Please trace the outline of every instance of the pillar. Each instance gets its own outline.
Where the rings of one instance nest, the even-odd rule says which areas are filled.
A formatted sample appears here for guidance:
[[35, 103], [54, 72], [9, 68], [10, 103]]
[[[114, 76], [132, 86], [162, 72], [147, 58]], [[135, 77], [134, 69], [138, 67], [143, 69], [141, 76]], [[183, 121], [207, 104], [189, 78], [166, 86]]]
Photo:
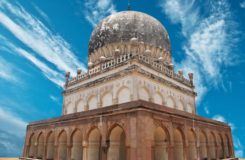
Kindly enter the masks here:
[[46, 140], [44, 144], [43, 155], [43, 160], [46, 160], [47, 147]]
[[83, 141], [83, 160], [89, 160], [87, 159], [88, 155], [88, 142], [87, 141]]
[[71, 160], [71, 150], [72, 146], [71, 145], [67, 145], [67, 155], [66, 159], [69, 160]]
[[169, 145], [168, 150], [168, 157], [169, 155], [168, 159], [170, 160], [173, 160], [174, 158], [174, 146], [173, 145]]

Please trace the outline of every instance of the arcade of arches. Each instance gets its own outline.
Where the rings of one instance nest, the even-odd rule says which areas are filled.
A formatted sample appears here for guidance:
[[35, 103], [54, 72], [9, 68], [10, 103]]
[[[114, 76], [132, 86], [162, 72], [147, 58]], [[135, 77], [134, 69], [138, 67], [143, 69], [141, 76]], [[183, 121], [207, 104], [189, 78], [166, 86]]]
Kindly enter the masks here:
[[[191, 119], [187, 118], [175, 117], [172, 122], [165, 119], [165, 116], [161, 116], [161, 120], [157, 115], [154, 116], [150, 113], [135, 110], [135, 114], [130, 112], [116, 115], [104, 115], [101, 122], [101, 117], [94, 118], [94, 123], [81, 123], [75, 118], [71, 117], [69, 118], [75, 120], [74, 123], [64, 124], [69, 122], [54, 121], [50, 121], [51, 126], [41, 127], [42, 123], [33, 124], [28, 127], [24, 155], [26, 157], [50, 160], [54, 159], [57, 160], [173, 160], [220, 159], [234, 156], [230, 131], [227, 126], [211, 120], [207, 122], [198, 120], [198, 116], [194, 127]], [[56, 122], [65, 123], [60, 126], [53, 128], [52, 127]], [[202, 123], [206, 123], [203, 127]], [[150, 129], [145, 130], [145, 127]]]

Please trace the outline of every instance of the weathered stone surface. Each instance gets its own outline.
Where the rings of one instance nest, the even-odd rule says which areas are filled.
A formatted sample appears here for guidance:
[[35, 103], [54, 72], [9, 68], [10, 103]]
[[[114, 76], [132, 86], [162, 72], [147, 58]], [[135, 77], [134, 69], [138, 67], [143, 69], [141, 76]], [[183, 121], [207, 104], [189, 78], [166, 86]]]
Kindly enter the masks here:
[[170, 42], [168, 34], [164, 27], [159, 21], [152, 17], [146, 14], [140, 12], [132, 11], [124, 11], [122, 12], [116, 13], [102, 20], [95, 29], [92, 34], [90, 39], [89, 46], [89, 55], [93, 53], [97, 49], [102, 47], [107, 44], [119, 42], [129, 42], [133, 38], [137, 38], [139, 42], [144, 42], [144, 43], [158, 47], [164, 48], [168, 51], [170, 51]]

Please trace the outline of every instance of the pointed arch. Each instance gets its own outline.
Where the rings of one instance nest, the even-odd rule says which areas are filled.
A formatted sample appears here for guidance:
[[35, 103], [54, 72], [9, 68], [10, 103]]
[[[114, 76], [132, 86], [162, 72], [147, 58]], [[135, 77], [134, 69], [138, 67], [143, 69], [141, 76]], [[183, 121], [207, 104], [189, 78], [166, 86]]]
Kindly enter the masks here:
[[129, 102], [131, 99], [130, 94], [131, 96], [129, 88], [124, 86], [123, 86], [118, 90], [117, 94], [118, 104]]
[[153, 102], [157, 104], [162, 105], [163, 103], [163, 97], [161, 93], [159, 92], [155, 92], [153, 96]]
[[166, 101], [166, 106], [170, 108], [175, 108], [175, 103], [174, 99], [170, 96], [169, 96]]
[[139, 92], [138, 90], [139, 98], [139, 99], [147, 101], [151, 100], [150, 99], [150, 94], [149, 90], [145, 87], [140, 87]]
[[218, 158], [223, 159], [224, 157], [224, 146], [223, 139], [221, 134], [218, 134], [217, 136], [217, 140], [218, 154]]
[[82, 139], [82, 133], [79, 129], [75, 129], [71, 135], [71, 146], [72, 144], [71, 153], [71, 159], [74, 160], [81, 160], [83, 156], [83, 152]]
[[36, 134], [32, 133], [29, 138], [29, 142], [28, 146], [29, 144], [28, 151], [28, 156], [29, 158], [33, 158], [34, 157], [35, 149], [35, 135]]
[[187, 134], [189, 149], [188, 147], [189, 154], [188, 154], [189, 156], [189, 160], [196, 160], [197, 158], [197, 152], [196, 147], [197, 149], [196, 142], [196, 137], [195, 132], [191, 129], [189, 130], [188, 130]]
[[108, 92], [106, 92], [101, 95], [101, 99], [102, 107], [109, 106], [113, 105], [113, 97], [112, 93], [107, 91]]
[[47, 135], [47, 148], [46, 159], [54, 159], [54, 153], [55, 149], [54, 151], [55, 145], [55, 139], [54, 132], [50, 131]]
[[78, 113], [79, 112], [85, 111], [85, 106], [86, 104], [84, 100], [82, 99], [80, 99], [77, 103], [76, 109]]
[[109, 146], [107, 158], [109, 160], [126, 160], [126, 137], [124, 129], [120, 126], [119, 125], [115, 125], [110, 132], [109, 139]]
[[200, 131], [199, 133], [199, 137], [200, 149], [200, 159], [207, 159], [208, 157], [208, 151], [207, 153], [208, 148], [206, 147], [208, 147], [207, 142], [208, 144], [207, 137], [207, 136], [204, 131]]
[[62, 130], [59, 135], [58, 138], [58, 159], [61, 160], [66, 160], [67, 158], [67, 134], [65, 130]]
[[159, 127], [156, 128], [154, 132], [154, 160], [168, 160], [168, 150], [170, 139], [169, 134], [166, 130], [159, 126]]
[[44, 136], [43, 132], [41, 132], [38, 137], [37, 140], [37, 158], [41, 159], [44, 158], [44, 154], [43, 156], [44, 152]]
[[69, 102], [66, 106], [66, 114], [70, 114], [75, 112], [75, 107], [73, 103]]
[[186, 106], [186, 112], [193, 113], [194, 113], [194, 109], [192, 105], [188, 103]]
[[232, 154], [231, 151], [230, 140], [228, 135], [226, 134], [225, 133], [224, 144], [225, 156], [226, 158], [230, 158]]
[[182, 100], [178, 100], [177, 103], [176, 107], [177, 107], [178, 110], [184, 111], [184, 104]]
[[211, 159], [216, 159], [216, 141], [215, 136], [213, 132], [209, 132], [209, 140], [208, 138], [209, 142], [209, 155]]
[[181, 129], [177, 128], [175, 129], [174, 130], [174, 160], [184, 160], [184, 140], [183, 131], [182, 133]]
[[98, 128], [94, 128], [92, 129], [91, 129], [88, 135], [88, 159], [91, 160], [98, 160], [101, 154], [101, 134]]
[[88, 106], [89, 110], [96, 109], [97, 107], [98, 102], [97, 97], [96, 95], [93, 95], [89, 97], [88, 102]]

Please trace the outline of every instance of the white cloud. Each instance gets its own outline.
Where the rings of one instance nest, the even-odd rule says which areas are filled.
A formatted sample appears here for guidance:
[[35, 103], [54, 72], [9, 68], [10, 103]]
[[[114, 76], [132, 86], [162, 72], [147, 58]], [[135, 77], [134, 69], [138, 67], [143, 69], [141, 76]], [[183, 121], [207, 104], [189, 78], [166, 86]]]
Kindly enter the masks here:
[[[6, 107], [0, 107], [0, 118], [1, 124], [0, 129], [4, 131], [17, 136], [18, 137], [23, 137], [25, 135], [25, 131], [27, 123], [16, 115], [11, 112], [7, 110], [6, 111]], [[16, 132], [17, 131], [19, 132]]]
[[206, 106], [204, 108], [205, 113], [208, 115], [210, 114], [209, 108]]
[[0, 157], [12, 155], [13, 156], [20, 156], [22, 147], [23, 145], [24, 138], [27, 122], [23, 120], [17, 115], [15, 114], [11, 111], [6, 109], [7, 107], [0, 106], [0, 123], [1, 121], [0, 130]]
[[224, 116], [220, 115], [214, 115], [212, 119], [218, 121], [226, 123], [230, 126], [233, 131], [235, 129], [235, 125], [232, 123], [227, 121]]
[[164, 0], [164, 1], [160, 3], [162, 10], [170, 19], [173, 23], [180, 23], [183, 29], [182, 30], [183, 34], [186, 35], [193, 26], [197, 23], [199, 16], [199, 12], [195, 5], [195, 0]]
[[8, 81], [17, 82], [18, 82], [18, 78], [17, 78], [15, 73], [14, 70], [15, 70], [13, 65], [1, 57], [0, 58], [0, 79], [4, 79]]
[[199, 14], [201, 9], [196, 0], [165, 0], [161, 2], [162, 11], [170, 18], [171, 22], [176, 23], [181, 25], [181, 32], [185, 40], [183, 47], [185, 57], [182, 62], [176, 65], [177, 70], [178, 69], [182, 68], [186, 73], [191, 71], [194, 72], [194, 80], [196, 88], [198, 95], [197, 99], [198, 105], [203, 97], [210, 87], [217, 86], [222, 80], [222, 73], [223, 69], [233, 63], [234, 54], [231, 50], [236, 42], [235, 24], [232, 20], [231, 13], [228, 2], [226, 0], [208, 1], [210, 6], [206, 7], [205, 11], [207, 12], [205, 17]]
[[42, 71], [42, 72], [48, 79], [56, 84], [61, 87], [63, 87], [64, 83], [63, 78], [64, 76], [60, 73], [50, 68], [44, 63], [39, 60], [34, 56], [26, 51], [20, 48], [16, 48], [16, 51], [21, 55], [31, 62], [32, 63], [38, 68]]
[[244, 1], [240, 3], [240, 7], [244, 9], [245, 9], [245, 0]]
[[[2, 0], [0, 3], [0, 23], [7, 29], [17, 38], [23, 43], [42, 57], [48, 61], [56, 66], [62, 72], [66, 71], [70, 71], [74, 76], [77, 68], [81, 68], [86, 71], [85, 65], [79, 62], [79, 61], [73, 52], [72, 53], [71, 46], [59, 35], [54, 33], [50, 30], [39, 20], [35, 17], [28, 13], [22, 6], [18, 5], [11, 5], [10, 1]], [[7, 15], [3, 12], [6, 11], [12, 13]], [[13, 17], [10, 17], [11, 14]]]
[[52, 95], [49, 96], [49, 97], [51, 100], [55, 102], [59, 102], [59, 98]]
[[85, 10], [83, 10], [83, 12], [85, 15], [85, 17], [89, 23], [93, 26], [96, 26], [101, 19], [108, 15], [115, 13], [116, 11], [114, 4], [113, 5], [112, 0], [86, 0], [84, 6], [85, 6]]
[[245, 149], [243, 145], [241, 143], [239, 139], [235, 136], [233, 136], [233, 141], [235, 152], [236, 157], [243, 158], [244, 156], [244, 149]]
[[50, 20], [46, 13], [42, 11], [39, 7], [34, 4], [32, 4], [35, 9], [38, 13], [46, 22], [50, 23]]
[[[39, 69], [40, 69], [43, 75], [48, 79], [57, 85], [61, 87], [65, 86], [64, 85], [64, 75], [59, 72], [55, 70], [50, 68], [47, 64], [38, 59], [34, 54], [34, 53], [27, 52], [27, 51], [19, 47], [17, 47], [5, 38], [0, 36], [0, 39], [2, 43], [2, 46], [6, 47], [8, 51], [19, 55], [23, 57], [29, 61], [35, 66]], [[1, 74], [4, 70], [6, 73], [6, 68], [9, 73], [6, 75], [12, 76], [16, 76], [16, 74], [12, 74], [9, 70], [12, 68], [18, 68], [15, 66], [11, 66], [8, 64], [3, 62], [3, 63], [0, 64], [1, 70], [0, 68], [0, 76], [1, 78]], [[15, 78], [14, 80], [18, 78], [16, 77], [12, 77]], [[1, 64], [2, 65], [4, 66], [1, 67]], [[0, 61], [1, 63], [1, 58]], [[12, 79], [7, 79], [10, 80]], [[6, 78], [8, 78], [7, 76]], [[10, 78], [12, 78], [11, 76]]]
[[216, 115], [211, 119], [215, 119], [214, 120], [226, 123], [226, 121], [224, 117], [220, 115]]

